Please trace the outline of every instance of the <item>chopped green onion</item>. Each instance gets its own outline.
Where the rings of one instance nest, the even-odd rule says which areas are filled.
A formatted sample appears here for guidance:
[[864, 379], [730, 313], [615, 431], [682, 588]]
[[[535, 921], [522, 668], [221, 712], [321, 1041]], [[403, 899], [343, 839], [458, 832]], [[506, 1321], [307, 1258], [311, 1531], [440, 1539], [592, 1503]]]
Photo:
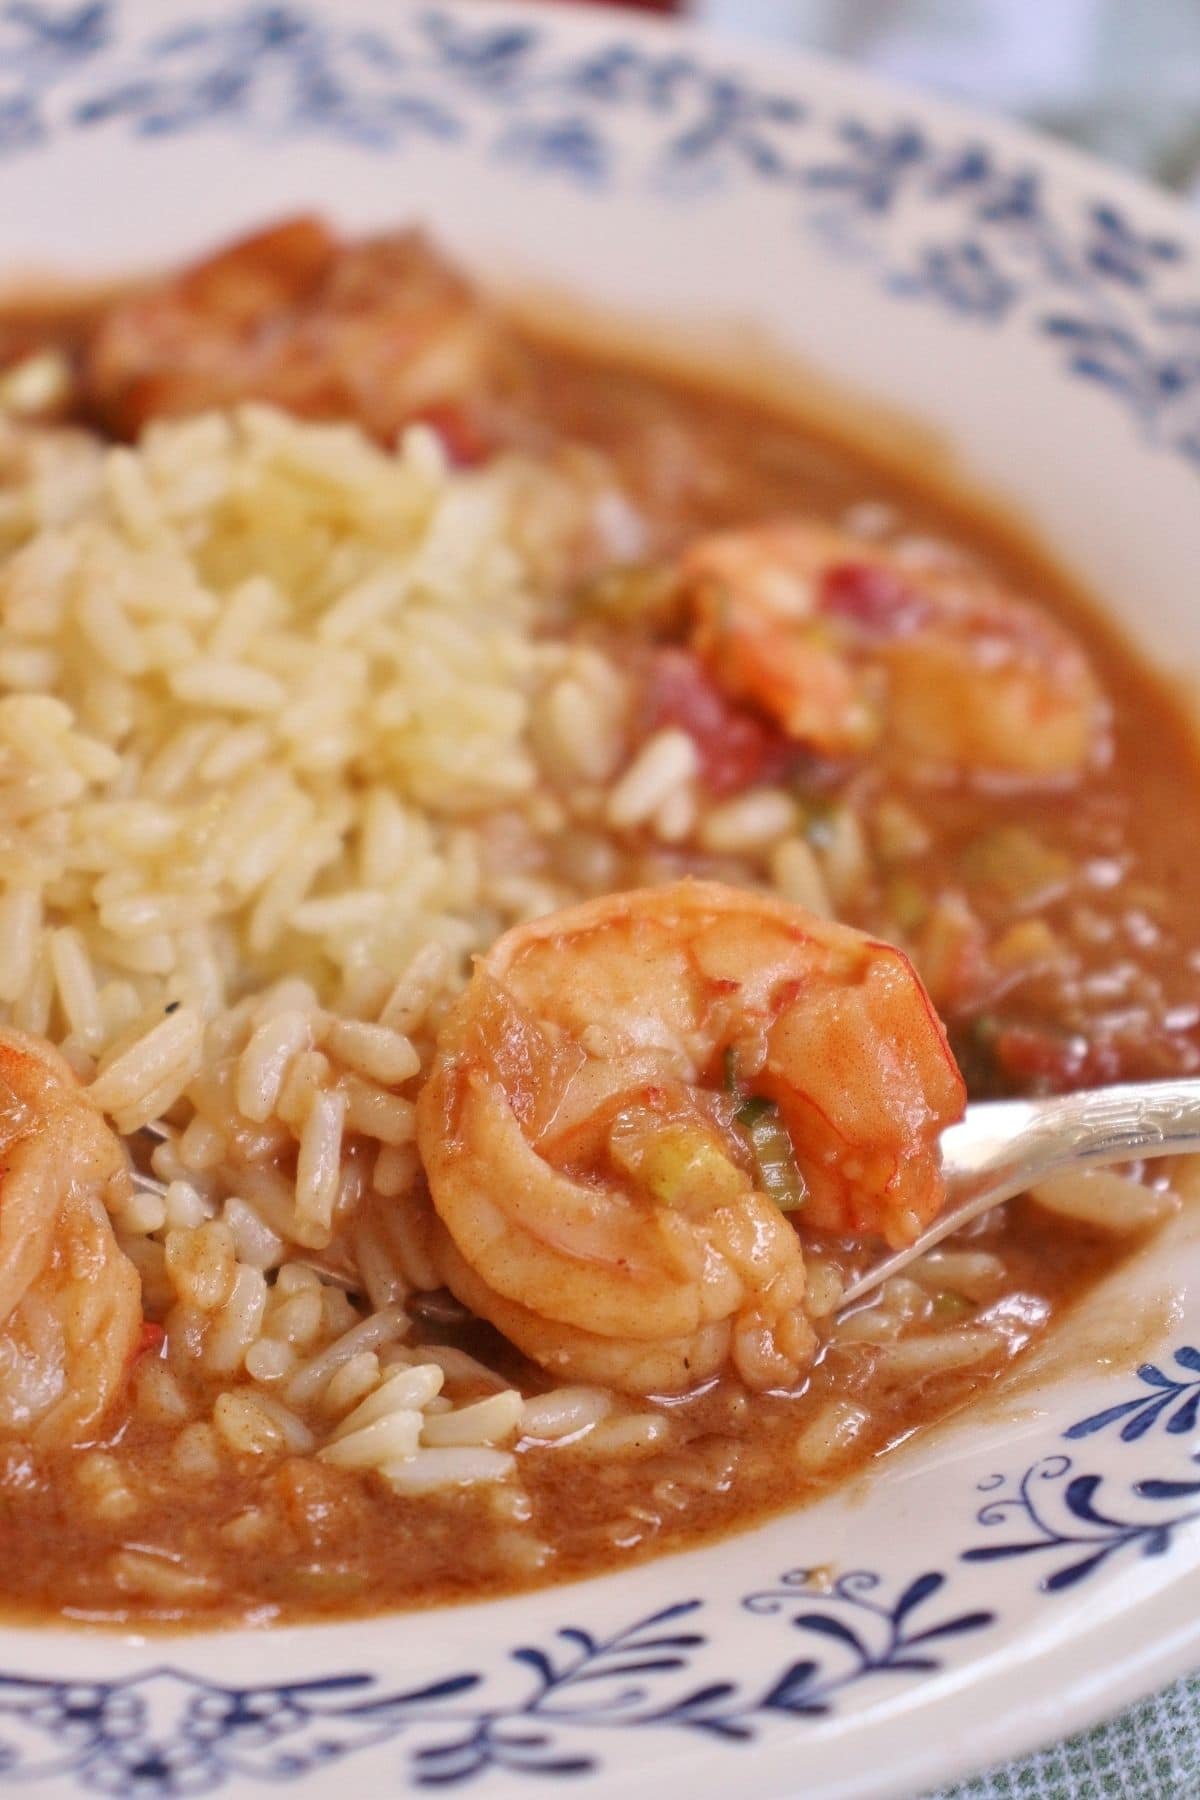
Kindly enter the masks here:
[[952, 1050], [972, 1100], [997, 1093], [1000, 1074], [996, 1048], [1000, 1025], [994, 1014], [982, 1012], [972, 1020], [959, 1022], [951, 1034]]
[[807, 1197], [806, 1184], [797, 1164], [793, 1145], [776, 1105], [761, 1097], [750, 1097], [737, 1112], [736, 1119], [748, 1139], [757, 1174], [757, 1185], [785, 1212], [801, 1209]]
[[886, 890], [886, 901], [891, 918], [901, 931], [907, 933], [917, 930], [929, 914], [929, 901], [926, 893], [918, 881], [909, 876], [896, 876], [888, 884]]
[[813, 848], [828, 848], [833, 841], [836, 832], [838, 807], [836, 803], [827, 800], [811, 798], [805, 799], [801, 796], [804, 805], [803, 834]]
[[580, 607], [623, 625], [641, 624], [663, 630], [672, 623], [679, 611], [680, 591], [675, 571], [669, 565], [635, 564], [608, 570], [590, 579], [577, 591], [576, 602]]
[[934, 1298], [931, 1309], [931, 1318], [940, 1324], [960, 1320], [975, 1311], [973, 1304], [962, 1294], [948, 1290], [941, 1292]]
[[978, 1045], [982, 1048], [990, 1050], [994, 1047], [995, 1039], [999, 1030], [999, 1022], [996, 1016], [989, 1012], [981, 1012], [975, 1017], [971, 1028]]
[[960, 871], [970, 885], [990, 888], [1002, 899], [1012, 905], [1032, 906], [1049, 898], [1068, 878], [1072, 870], [1068, 855], [1046, 843], [1025, 826], [1003, 825], [988, 829], [970, 841], [959, 854]]

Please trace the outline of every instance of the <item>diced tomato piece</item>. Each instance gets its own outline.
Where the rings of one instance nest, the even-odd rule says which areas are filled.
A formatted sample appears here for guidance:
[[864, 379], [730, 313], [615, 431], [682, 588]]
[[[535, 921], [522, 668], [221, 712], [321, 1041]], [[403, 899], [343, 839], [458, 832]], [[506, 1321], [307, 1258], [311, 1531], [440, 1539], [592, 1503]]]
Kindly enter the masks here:
[[141, 1327], [139, 1338], [135, 1346], [132, 1359], [135, 1363], [147, 1354], [157, 1355], [165, 1340], [165, 1329], [161, 1324], [144, 1320]]
[[718, 799], [779, 778], [798, 760], [797, 748], [780, 731], [729, 700], [714, 683], [698, 660], [687, 651], [671, 647], [656, 652], [650, 667], [644, 695], [645, 724], [648, 733], [665, 726], [677, 726], [694, 739], [701, 759], [700, 779], [710, 795]]
[[899, 571], [886, 566], [869, 562], [837, 564], [824, 574], [817, 608], [825, 614], [846, 619], [871, 636], [889, 638], [907, 636], [920, 627], [927, 617], [928, 608], [921, 596]]

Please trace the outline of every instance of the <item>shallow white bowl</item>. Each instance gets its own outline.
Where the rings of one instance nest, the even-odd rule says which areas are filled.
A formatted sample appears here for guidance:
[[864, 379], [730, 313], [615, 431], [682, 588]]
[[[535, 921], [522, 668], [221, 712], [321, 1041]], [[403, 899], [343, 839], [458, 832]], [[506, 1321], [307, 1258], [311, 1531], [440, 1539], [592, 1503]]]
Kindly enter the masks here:
[[[912, 454], [947, 460], [1017, 514], [1176, 671], [1200, 662], [1191, 573], [1200, 557], [1200, 237], [1195, 222], [1139, 185], [1022, 133], [802, 57], [750, 52], [620, 15], [492, 4], [402, 7], [379, 0], [270, 5], [70, 0], [0, 6], [0, 270], [97, 275], [167, 260], [291, 208], [317, 206], [353, 227], [420, 217], [482, 273], [666, 324], [677, 346], [722, 342], [727, 362], [798, 357], [811, 381], [868, 396], [882, 418], [919, 420], [927, 437], [884, 426]], [[290, 1782], [307, 1797], [440, 1786], [528, 1795], [543, 1777], [597, 1795], [904, 1795], [1090, 1722], [1200, 1659], [1200, 1329], [1200, 1249], [1187, 1219], [1075, 1325], [1037, 1381], [893, 1459], [870, 1484], [711, 1548], [525, 1598], [342, 1626], [148, 1640], [104, 1634], [0, 1630], [0, 1782], [53, 1793], [241, 1795]]]

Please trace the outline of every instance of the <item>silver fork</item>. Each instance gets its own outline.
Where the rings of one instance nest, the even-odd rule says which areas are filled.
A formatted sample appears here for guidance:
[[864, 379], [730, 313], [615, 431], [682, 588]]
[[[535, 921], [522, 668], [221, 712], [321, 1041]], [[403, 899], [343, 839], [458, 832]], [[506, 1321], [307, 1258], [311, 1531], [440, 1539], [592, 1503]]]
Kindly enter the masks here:
[[985, 1212], [1052, 1175], [1074, 1168], [1200, 1151], [1200, 1078], [1181, 1078], [1087, 1090], [1042, 1100], [1011, 1100], [970, 1104], [963, 1119], [941, 1134], [941, 1152], [948, 1197], [946, 1208], [916, 1241], [871, 1265], [842, 1295], [839, 1311], [858, 1301], [918, 1257]]
[[[311, 1269], [327, 1282], [347, 1292], [358, 1292], [362, 1284], [346, 1271], [318, 1256], [294, 1250], [289, 1255], [288, 1260]], [[167, 1190], [166, 1183], [134, 1166], [130, 1171], [132, 1183], [137, 1190], [164, 1197]], [[141, 1133], [158, 1143], [168, 1141], [171, 1136], [170, 1130], [157, 1121], [152, 1121], [138, 1128]]]

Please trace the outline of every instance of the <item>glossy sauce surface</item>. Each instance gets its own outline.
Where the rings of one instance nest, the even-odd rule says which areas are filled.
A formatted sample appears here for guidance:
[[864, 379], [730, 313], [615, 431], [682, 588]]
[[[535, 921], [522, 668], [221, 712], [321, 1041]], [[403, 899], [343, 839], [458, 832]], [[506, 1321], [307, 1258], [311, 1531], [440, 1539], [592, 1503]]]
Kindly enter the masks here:
[[[1166, 687], [1063, 581], [984, 519], [793, 419], [644, 369], [528, 339], [505, 430], [539, 449], [582, 442], [609, 457], [650, 524], [649, 561], [667, 559], [700, 530], [797, 513], [884, 530], [890, 541], [937, 539], [1066, 621], [1085, 647], [1112, 709], [1112, 757], [1070, 794], [1007, 790], [1001, 782], [929, 784], [867, 762], [848, 768], [786, 753], [760, 719], [718, 711], [658, 625], [569, 600], [548, 629], [587, 635], [640, 672], [646, 733], [667, 719], [710, 733], [708, 776], [713, 793], [736, 791], [765, 769], [793, 788], [818, 844], [849, 810], [868, 844], [865, 868], [841, 916], [909, 948], [935, 997], [975, 1098], [1200, 1069], [1200, 835], [1179, 825], [1200, 809], [1200, 774], [1190, 726]], [[77, 1453], [36, 1457], [19, 1443], [0, 1448], [0, 1567], [5, 1609], [20, 1617], [177, 1623], [290, 1619], [420, 1606], [590, 1573], [735, 1528], [813, 1497], [930, 1422], [968, 1406], [995, 1378], [994, 1364], [887, 1382], [866, 1340], [830, 1342], [799, 1395], [751, 1395], [732, 1377], [659, 1410], [673, 1421], [670, 1446], [608, 1459], [535, 1446], [522, 1451], [523, 1512], [465, 1491], [402, 1507], [381, 1485], [294, 1457], [264, 1470], [250, 1458], [214, 1484], [182, 1481], [169, 1460], [174, 1435], [130, 1411], [113, 1417], [97, 1448], [115, 1460], [139, 1495], [135, 1530], [118, 1505], [97, 1517]], [[1020, 1202], [986, 1224], [967, 1245], [1004, 1262], [1003, 1288], [987, 1297], [939, 1296], [949, 1319], [998, 1320], [1011, 1352], [1067, 1314], [1073, 1302], [1136, 1246]], [[754, 880], [755, 870], [636, 836], [617, 846], [606, 885], [638, 885], [690, 872]], [[547, 1382], [488, 1329], [447, 1315], [420, 1328], [438, 1341], [459, 1344], [529, 1393]], [[863, 1421], [843, 1455], [816, 1474], [796, 1454], [806, 1428], [828, 1400], [862, 1403]], [[35, 307], [0, 329], [0, 363], [48, 340], [77, 345], [90, 329], [87, 312], [53, 321]], [[178, 1579], [172, 1598], [112, 1571], [132, 1543], [168, 1560]], [[580, 880], [582, 832], [546, 852]], [[831, 1249], [846, 1271], [870, 1259], [867, 1249]]]

